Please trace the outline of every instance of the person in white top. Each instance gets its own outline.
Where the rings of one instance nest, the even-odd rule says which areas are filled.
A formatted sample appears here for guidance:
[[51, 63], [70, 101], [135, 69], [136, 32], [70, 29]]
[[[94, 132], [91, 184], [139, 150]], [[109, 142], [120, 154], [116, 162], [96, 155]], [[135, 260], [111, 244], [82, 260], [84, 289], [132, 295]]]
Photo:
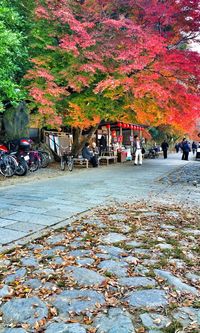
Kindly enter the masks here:
[[135, 140], [133, 144], [135, 154], [135, 158], [134, 165], [138, 165], [139, 162], [139, 165], [142, 165], [142, 145], [140, 140], [138, 136], [139, 135], [135, 135], [134, 138]]

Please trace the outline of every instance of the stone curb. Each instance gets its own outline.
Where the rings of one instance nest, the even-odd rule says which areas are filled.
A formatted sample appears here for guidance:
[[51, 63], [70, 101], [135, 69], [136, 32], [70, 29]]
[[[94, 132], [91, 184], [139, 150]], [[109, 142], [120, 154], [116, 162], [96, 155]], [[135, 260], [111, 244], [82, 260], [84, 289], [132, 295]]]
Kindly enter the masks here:
[[160, 182], [163, 178], [168, 177], [175, 172], [182, 169], [183, 168], [190, 163], [195, 162], [193, 161], [186, 161], [188, 162], [183, 165], [176, 167], [171, 171], [167, 173], [166, 173], [160, 177], [160, 176], [156, 178], [155, 177], [155, 182]]

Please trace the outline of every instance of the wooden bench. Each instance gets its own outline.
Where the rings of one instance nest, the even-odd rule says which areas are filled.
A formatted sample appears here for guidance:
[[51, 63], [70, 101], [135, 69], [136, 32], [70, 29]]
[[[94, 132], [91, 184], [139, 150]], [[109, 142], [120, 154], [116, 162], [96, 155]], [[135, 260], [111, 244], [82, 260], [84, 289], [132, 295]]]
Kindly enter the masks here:
[[74, 165], [74, 167], [84, 167], [88, 168], [89, 166], [89, 161], [87, 159], [81, 158], [75, 158], [73, 159]]
[[117, 156], [102, 156], [100, 157], [99, 158], [99, 164], [102, 165], [107, 165], [107, 166], [111, 163], [117, 163]]

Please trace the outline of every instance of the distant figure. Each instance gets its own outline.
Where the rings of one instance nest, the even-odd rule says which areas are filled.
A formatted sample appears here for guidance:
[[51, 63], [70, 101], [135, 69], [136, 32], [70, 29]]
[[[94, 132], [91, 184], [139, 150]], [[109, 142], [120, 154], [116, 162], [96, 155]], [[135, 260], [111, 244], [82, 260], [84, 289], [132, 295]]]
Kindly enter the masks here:
[[167, 153], [169, 146], [166, 140], [164, 140], [161, 145], [161, 146], [163, 153], [164, 159], [167, 159]]
[[197, 145], [193, 140], [192, 145], [192, 149], [193, 155], [194, 155], [197, 149]]
[[142, 165], [142, 144], [137, 134], [136, 136], [135, 134], [134, 139], [135, 139], [133, 143], [133, 147], [135, 155], [135, 158], [134, 165], [137, 165], [139, 162], [139, 165]]
[[99, 150], [96, 144], [96, 142], [92, 142], [91, 147], [93, 155], [96, 159], [96, 160], [98, 164], [99, 156]]
[[189, 153], [191, 151], [190, 146], [187, 140], [186, 141], [186, 137], [185, 139], [184, 137], [181, 143], [181, 148], [183, 153], [182, 156], [182, 160], [184, 160], [188, 161]]
[[82, 154], [83, 158], [88, 160], [93, 166], [93, 167], [97, 167], [98, 165], [97, 160], [95, 156], [93, 154], [89, 149], [89, 143], [87, 143], [89, 142], [85, 143], [85, 145], [82, 151]]
[[180, 152], [179, 151], [179, 147], [180, 149], [179, 143], [176, 143], [175, 146], [176, 153]]
[[105, 136], [103, 135], [102, 135], [99, 142], [100, 146], [100, 156], [102, 152], [106, 150], [107, 146], [107, 141]]

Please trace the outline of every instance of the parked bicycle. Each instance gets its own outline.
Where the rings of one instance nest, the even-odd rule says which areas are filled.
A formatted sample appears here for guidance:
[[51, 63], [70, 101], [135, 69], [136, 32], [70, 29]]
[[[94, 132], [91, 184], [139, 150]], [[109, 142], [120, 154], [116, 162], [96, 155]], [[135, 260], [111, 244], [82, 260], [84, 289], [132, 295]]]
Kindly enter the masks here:
[[4, 176], [9, 177], [10, 177], [15, 174], [21, 176], [25, 175], [26, 174], [28, 170], [28, 166], [24, 158], [24, 156], [19, 153], [20, 152], [14, 151], [10, 152], [8, 145], [2, 144], [0, 145], [1, 163], [1, 172]]
[[56, 135], [52, 135], [46, 134], [48, 137], [49, 145], [51, 149], [53, 154], [56, 161], [60, 162], [60, 167], [63, 172], [66, 168], [71, 172], [73, 170], [74, 162], [73, 157], [71, 153], [72, 149], [72, 145], [71, 140], [69, 137], [65, 136], [63, 137], [59, 135], [58, 136], [56, 132]]
[[63, 154], [61, 157], [61, 170], [64, 171], [67, 165], [68, 170], [71, 172], [73, 169], [74, 164], [73, 157], [72, 155], [65, 153], [67, 154]]
[[28, 165], [23, 155], [22, 155], [17, 152], [14, 152], [10, 153], [11, 156], [15, 158], [16, 166], [15, 175], [21, 176], [25, 176], [27, 174], [28, 170]]
[[9, 155], [9, 151], [7, 147], [4, 145], [0, 145], [0, 172], [3, 176], [8, 177], [10, 177], [14, 175], [16, 170], [17, 164], [15, 159], [13, 156]]
[[8, 144], [9, 149], [12, 154], [19, 156], [25, 160], [28, 166], [29, 171], [33, 172], [37, 170], [39, 168], [40, 162], [40, 158], [38, 153], [32, 150], [31, 149], [32, 140], [28, 138], [20, 138], [22, 139], [17, 139], [9, 141]]
[[49, 153], [45, 151], [41, 150], [36, 150], [32, 149], [32, 146], [33, 142], [31, 139], [27, 138], [20, 138], [22, 139], [13, 140], [9, 142], [9, 146], [11, 151], [14, 151], [21, 156], [23, 156], [24, 160], [26, 160], [28, 167], [30, 172], [34, 172], [38, 170], [40, 168], [45, 168], [48, 166], [50, 159]]

